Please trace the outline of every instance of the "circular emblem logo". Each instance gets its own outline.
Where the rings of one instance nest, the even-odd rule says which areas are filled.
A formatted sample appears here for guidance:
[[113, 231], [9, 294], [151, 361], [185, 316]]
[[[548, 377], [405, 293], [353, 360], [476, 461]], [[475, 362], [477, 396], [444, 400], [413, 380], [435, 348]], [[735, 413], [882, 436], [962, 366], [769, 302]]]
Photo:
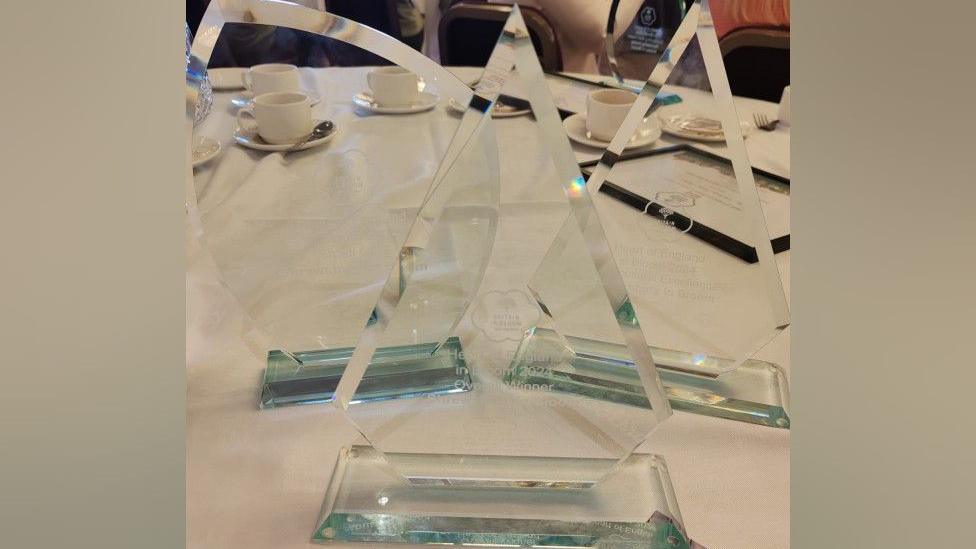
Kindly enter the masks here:
[[645, 6], [640, 13], [640, 21], [642, 25], [647, 26], [651, 26], [656, 20], [656, 11], [654, 7], [650, 6]]

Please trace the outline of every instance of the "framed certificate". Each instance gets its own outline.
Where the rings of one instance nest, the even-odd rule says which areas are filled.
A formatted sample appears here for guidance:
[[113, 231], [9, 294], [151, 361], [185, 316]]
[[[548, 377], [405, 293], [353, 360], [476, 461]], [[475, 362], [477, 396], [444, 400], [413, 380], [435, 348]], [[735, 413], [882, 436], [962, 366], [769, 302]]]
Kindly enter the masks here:
[[[659, 219], [666, 218], [679, 229], [750, 263], [758, 261], [757, 253], [748, 236], [750, 228], [744, 225], [737, 183], [730, 160], [687, 144], [682, 144], [654, 150], [622, 155], [614, 162], [613, 180], [606, 180], [599, 191]], [[774, 254], [790, 249], [790, 180], [753, 167], [759, 195]], [[583, 174], [589, 177], [598, 160], [580, 164]]]

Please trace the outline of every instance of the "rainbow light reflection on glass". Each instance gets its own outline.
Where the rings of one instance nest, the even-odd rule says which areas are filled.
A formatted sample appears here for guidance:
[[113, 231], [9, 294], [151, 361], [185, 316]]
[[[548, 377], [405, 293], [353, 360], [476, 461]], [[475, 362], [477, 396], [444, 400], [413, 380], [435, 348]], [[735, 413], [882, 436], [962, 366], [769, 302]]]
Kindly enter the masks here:
[[586, 185], [584, 178], [580, 175], [571, 182], [567, 191], [568, 196], [571, 198], [577, 198], [583, 195], [585, 191]]

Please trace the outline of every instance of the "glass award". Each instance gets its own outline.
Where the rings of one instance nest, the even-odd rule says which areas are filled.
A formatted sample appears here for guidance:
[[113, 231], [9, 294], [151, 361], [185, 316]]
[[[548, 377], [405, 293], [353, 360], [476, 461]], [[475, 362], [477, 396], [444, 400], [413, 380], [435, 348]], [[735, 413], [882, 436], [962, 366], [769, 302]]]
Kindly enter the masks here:
[[653, 68], [663, 55], [667, 48], [675, 30], [679, 25], [684, 15], [685, 0], [630, 0], [623, 2], [618, 1], [610, 4], [605, 37], [605, 53], [601, 65], [621, 82], [627, 79], [646, 80]]
[[[232, 133], [235, 144], [193, 171], [187, 199], [189, 214], [221, 280], [245, 313], [254, 345], [267, 355], [267, 369], [255, 392], [263, 413], [287, 413], [291, 405], [316, 404], [323, 414], [339, 414], [362, 435], [363, 443], [341, 449], [311, 539], [319, 543], [632, 548], [694, 548], [683, 526], [666, 464], [659, 455], [634, 452], [672, 411], [653, 358], [595, 200], [570, 146], [518, 7], [514, 7], [486, 67], [469, 82], [385, 34], [343, 18], [284, 2], [252, 2], [245, 11], [232, 2], [211, 2], [192, 47], [192, 56], [214, 71], [221, 55], [249, 58], [234, 117], [211, 116], [194, 131]], [[612, 346], [628, 376], [627, 398], [591, 387], [581, 390], [573, 368], [590, 369], [579, 340]], [[491, 117], [500, 97], [517, 92], [532, 113], [503, 127]], [[310, 70], [292, 70], [311, 55], [318, 69]]]
[[[693, 3], [601, 159], [584, 165], [589, 189], [628, 287], [630, 300], [616, 310], [619, 321], [639, 325], [645, 334], [672, 406], [676, 409], [781, 428], [789, 428], [787, 381], [781, 367], [752, 357], [789, 325], [789, 312], [772, 245], [788, 244], [788, 181], [752, 169], [744, 144], [751, 126], [738, 121], [707, 3]], [[648, 405], [637, 375], [620, 344], [604, 338], [579, 336], [580, 327], [566, 326], [561, 337], [547, 330], [534, 330], [524, 339], [520, 353], [531, 355], [556, 341], [569, 340], [575, 358], [555, 368], [533, 368], [532, 360], [514, 360], [508, 377], [518, 383], [549, 383], [563, 391], [589, 394], [638, 406]], [[565, 317], [586, 317], [571, 279], [554, 274], [566, 271], [572, 260], [551, 252], [536, 277], [535, 288], [549, 295], [548, 309], [562, 309]], [[677, 143], [669, 147], [635, 151], [631, 146], [643, 133], [663, 131]], [[780, 238], [770, 239], [772, 229]]]
[[[326, 13], [283, 2], [258, 2], [248, 11], [235, 11], [230, 3], [214, 3], [196, 36], [195, 55], [210, 60], [210, 72], [225, 70], [222, 63], [251, 65], [244, 77], [250, 84], [231, 99], [237, 118], [223, 117], [217, 133], [233, 136], [234, 145], [194, 173], [194, 190], [190, 195], [201, 238], [229, 292], [238, 299], [252, 329], [246, 334], [268, 353], [259, 402], [262, 408], [330, 402], [361, 332], [383, 319], [376, 295], [395, 265], [390, 288], [415, 315], [414, 322], [405, 316], [389, 329], [388, 344], [377, 352], [371, 373], [356, 400], [397, 397], [401, 392], [451, 393], [466, 385], [467, 374], [458, 361], [462, 355], [456, 338], [437, 339], [456, 323], [470, 301], [492, 244], [497, 206], [497, 151], [491, 126], [461, 140], [453, 137], [478, 121], [445, 114], [443, 103], [465, 101], [472, 91], [449, 72], [379, 31]], [[308, 105], [296, 111], [309, 120], [290, 142], [274, 142], [275, 114], [288, 106], [262, 104], [266, 98], [287, 99], [288, 93], [260, 94], [278, 87], [305, 96]], [[425, 303], [424, 287], [450, 284], [450, 298]], [[426, 200], [435, 180], [456, 191], [436, 204]], [[437, 227], [418, 214], [447, 209]], [[271, 129], [262, 128], [262, 114], [269, 117]], [[388, 116], [413, 116], [391, 124]]]

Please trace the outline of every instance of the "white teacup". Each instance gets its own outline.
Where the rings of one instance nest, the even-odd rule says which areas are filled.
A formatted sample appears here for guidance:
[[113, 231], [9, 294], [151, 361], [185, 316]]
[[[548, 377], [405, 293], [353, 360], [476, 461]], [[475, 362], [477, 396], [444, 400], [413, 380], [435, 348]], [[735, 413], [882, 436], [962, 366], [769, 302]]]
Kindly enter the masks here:
[[613, 138], [637, 97], [635, 93], [627, 90], [609, 89], [592, 91], [587, 98], [586, 129], [591, 136], [599, 140], [609, 142]]
[[257, 132], [264, 141], [273, 144], [289, 144], [298, 142], [312, 132], [311, 102], [307, 95], [294, 92], [274, 92], [255, 97], [252, 106], [239, 110], [237, 114], [238, 125], [243, 129]]
[[390, 66], [376, 69], [367, 74], [367, 80], [375, 101], [378, 105], [386, 107], [407, 107], [415, 103], [419, 95], [417, 75], [398, 66]]
[[301, 91], [299, 70], [295, 65], [275, 63], [253, 66], [249, 69], [242, 72], [241, 77], [243, 85], [252, 92], [254, 96], [276, 92], [296, 92]]

